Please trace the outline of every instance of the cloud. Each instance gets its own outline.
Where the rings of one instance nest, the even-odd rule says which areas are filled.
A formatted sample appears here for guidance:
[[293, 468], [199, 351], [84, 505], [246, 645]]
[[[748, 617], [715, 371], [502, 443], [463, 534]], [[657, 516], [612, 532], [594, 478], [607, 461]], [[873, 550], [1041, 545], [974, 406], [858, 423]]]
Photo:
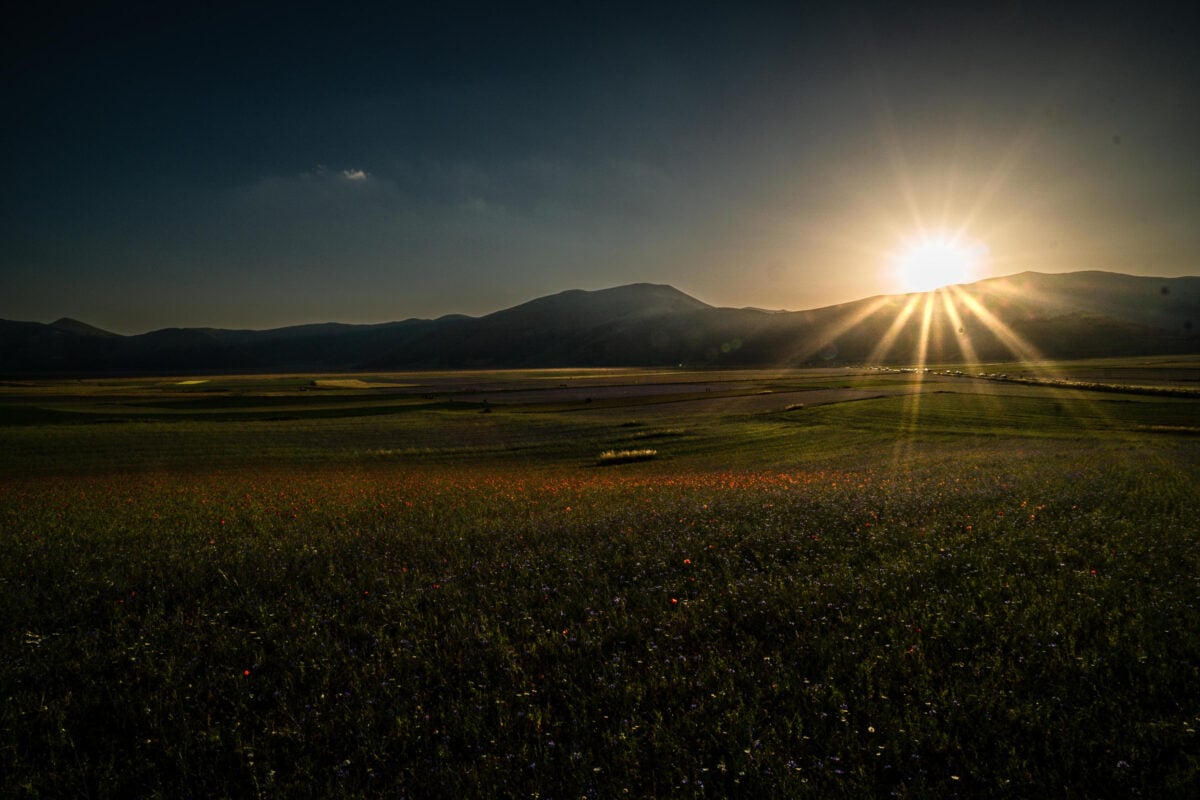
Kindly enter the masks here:
[[234, 194], [234, 200], [242, 206], [288, 213], [328, 213], [371, 205], [397, 207], [401, 200], [401, 194], [394, 181], [378, 178], [360, 168], [335, 169], [322, 164], [310, 171], [285, 175], [268, 176], [238, 188]]
[[301, 174], [295, 177], [311, 180], [319, 180], [340, 179], [344, 181], [353, 181], [358, 182], [365, 181], [371, 176], [367, 172], [358, 168], [343, 169], [332, 175], [330, 174], [328, 166], [324, 164], [318, 164], [314, 171]]

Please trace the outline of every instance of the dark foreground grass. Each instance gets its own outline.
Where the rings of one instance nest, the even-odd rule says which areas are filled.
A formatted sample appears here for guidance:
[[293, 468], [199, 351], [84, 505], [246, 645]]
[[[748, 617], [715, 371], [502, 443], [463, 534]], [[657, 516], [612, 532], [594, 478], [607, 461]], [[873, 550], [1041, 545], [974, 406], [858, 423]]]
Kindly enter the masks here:
[[0, 494], [0, 795], [7, 797], [1000, 797], [1191, 797], [1200, 768], [1200, 556], [1197, 452], [1192, 441], [1159, 436], [1119, 448], [1086, 442], [1038, 441], [916, 447], [903, 464], [775, 471], [683, 471], [657, 461], [602, 470], [415, 469], [401, 465], [343, 466], [321, 474], [269, 469], [6, 480]]

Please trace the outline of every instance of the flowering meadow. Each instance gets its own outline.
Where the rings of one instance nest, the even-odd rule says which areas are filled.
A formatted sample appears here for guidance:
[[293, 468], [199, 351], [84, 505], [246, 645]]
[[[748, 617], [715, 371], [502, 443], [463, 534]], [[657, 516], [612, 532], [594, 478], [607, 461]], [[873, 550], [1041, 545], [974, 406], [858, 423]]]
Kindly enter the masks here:
[[767, 466], [726, 466], [710, 451], [671, 461], [672, 437], [657, 442], [663, 458], [611, 466], [539, 460], [525, 452], [506, 461], [394, 459], [138, 469], [4, 475], [0, 492], [0, 797], [194, 797], [1192, 797], [1200, 774], [1200, 439], [1158, 432], [1117, 440], [1041, 436], [880, 440], [879, 451]]

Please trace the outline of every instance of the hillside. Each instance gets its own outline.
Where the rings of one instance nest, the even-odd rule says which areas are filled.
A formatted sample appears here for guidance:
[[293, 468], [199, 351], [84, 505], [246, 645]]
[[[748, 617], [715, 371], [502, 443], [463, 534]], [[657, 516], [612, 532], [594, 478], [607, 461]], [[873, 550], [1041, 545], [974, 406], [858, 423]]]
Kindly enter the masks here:
[[809, 311], [782, 312], [712, 307], [672, 287], [642, 283], [596, 291], [569, 290], [476, 318], [454, 315], [434, 320], [415, 319], [374, 325], [318, 324], [259, 331], [200, 328], [171, 328], [123, 337], [66, 317], [49, 324], [0, 320], [0, 373], [61, 373], [322, 370], [428, 368], [698, 365], [795, 365], [867, 361], [883, 363], [952, 362], [1022, 358], [1064, 358], [1200, 352], [1200, 277], [1154, 278], [1095, 272], [1048, 274], [1028, 272], [918, 295], [881, 296]]

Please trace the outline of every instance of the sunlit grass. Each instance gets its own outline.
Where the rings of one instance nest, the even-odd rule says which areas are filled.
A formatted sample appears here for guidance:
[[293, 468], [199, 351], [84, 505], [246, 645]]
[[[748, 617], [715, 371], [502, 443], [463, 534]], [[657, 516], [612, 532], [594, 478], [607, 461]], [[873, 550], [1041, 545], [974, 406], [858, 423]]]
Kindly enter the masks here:
[[224, 470], [215, 472], [9, 481], [0, 491], [4, 706], [0, 711], [0, 794], [113, 797], [137, 795], [525, 796], [532, 792], [631, 796], [1042, 795], [1068, 787], [1079, 795], [1185, 797], [1195, 774], [1197, 635], [1196, 462], [1149, 446], [1121, 461], [1113, 448], [1029, 441], [1019, 447], [930, 448], [899, 469], [868, 466], [643, 474], [582, 470], [569, 474], [469, 469]]
[[[82, 414], [7, 413], [0, 438], [0, 796], [415, 796], [951, 797], [1100, 796], [1190, 797], [1200, 763], [1197, 665], [1200, 661], [1200, 500], [1196, 400], [1152, 395], [1115, 395], [1032, 387], [867, 371], [771, 377], [761, 411], [631, 400], [625, 405], [497, 406], [402, 399], [392, 413], [362, 415], [356, 403], [291, 407], [292, 398], [225, 399], [206, 416], [71, 422]], [[879, 397], [791, 409], [786, 390], [865, 385]], [[596, 469], [597, 453], [646, 452], [657, 456], [627, 468]], [[300, 408], [295, 419], [274, 419], [280, 406]], [[905, 391], [922, 391], [917, 416]]]

